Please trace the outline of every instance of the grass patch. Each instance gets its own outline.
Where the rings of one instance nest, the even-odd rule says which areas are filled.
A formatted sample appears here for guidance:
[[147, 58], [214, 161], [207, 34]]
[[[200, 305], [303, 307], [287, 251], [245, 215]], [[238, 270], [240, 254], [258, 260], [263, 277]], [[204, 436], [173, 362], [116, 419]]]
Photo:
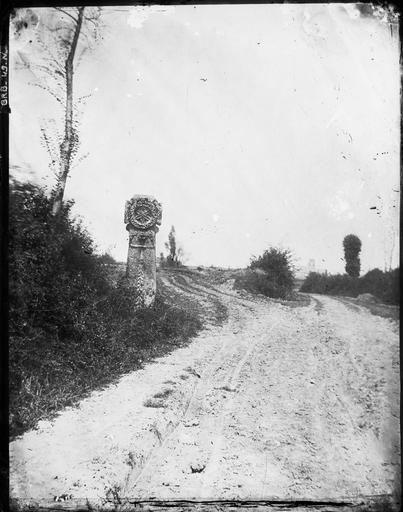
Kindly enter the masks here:
[[155, 408], [163, 408], [165, 407], [165, 403], [163, 400], [152, 398], [148, 399], [143, 402], [144, 407]]
[[158, 399], [164, 399], [171, 395], [173, 392], [173, 390], [169, 388], [168, 388], [163, 391], [157, 393], [153, 395], [153, 398]]
[[362, 302], [359, 300], [354, 298], [338, 297], [334, 297], [342, 302], [348, 307], [356, 311], [360, 311], [358, 306], [363, 307], [369, 310], [371, 314], [392, 320], [399, 323], [400, 317], [400, 307], [391, 305]]
[[[158, 298], [154, 307], [147, 310], [141, 310], [120, 322], [112, 312], [107, 317], [80, 339], [61, 340], [57, 337], [51, 338], [43, 333], [41, 337], [14, 337], [10, 341], [10, 383], [15, 383], [10, 390], [10, 434], [12, 438], [35, 426], [40, 419], [52, 419], [62, 408], [75, 404], [94, 390], [104, 387], [115, 381], [123, 374], [140, 368], [146, 363], [158, 357], [162, 356], [183, 345], [198, 332], [202, 325], [198, 317], [185, 311], [170, 307]], [[171, 391], [166, 390], [162, 398], [167, 396]], [[109, 328], [104, 327], [109, 323]]]
[[144, 401], [143, 404], [145, 407], [156, 408], [163, 408], [166, 406], [165, 401], [173, 392], [174, 390], [170, 388], [167, 388], [162, 391], [158, 392], [155, 394], [150, 398]]

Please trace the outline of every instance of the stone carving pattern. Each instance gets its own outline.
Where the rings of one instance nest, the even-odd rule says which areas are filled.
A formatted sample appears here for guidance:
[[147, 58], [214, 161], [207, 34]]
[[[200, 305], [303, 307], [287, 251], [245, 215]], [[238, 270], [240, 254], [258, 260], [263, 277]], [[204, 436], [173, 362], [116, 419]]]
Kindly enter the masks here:
[[126, 202], [124, 222], [128, 225], [138, 229], [145, 230], [152, 228], [157, 231], [161, 223], [162, 213], [161, 204], [153, 198], [143, 197], [133, 197], [131, 200]]
[[155, 232], [152, 230], [146, 230], [144, 231], [138, 231], [132, 232], [129, 236], [129, 243], [130, 247], [147, 247], [151, 248], [155, 247]]

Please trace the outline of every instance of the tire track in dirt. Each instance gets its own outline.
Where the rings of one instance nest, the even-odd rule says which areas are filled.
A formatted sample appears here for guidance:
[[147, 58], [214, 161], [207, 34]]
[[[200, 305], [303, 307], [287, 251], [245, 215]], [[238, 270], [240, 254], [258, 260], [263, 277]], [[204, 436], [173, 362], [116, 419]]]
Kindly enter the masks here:
[[[216, 352], [214, 361], [204, 369], [192, 391], [183, 413], [175, 426], [171, 428], [161, 445], [156, 447], [148, 459], [148, 463], [152, 458], [154, 464], [158, 464], [157, 460], [159, 456], [163, 458], [163, 452], [169, 442], [176, 432], [178, 427], [182, 424], [190, 417], [195, 417], [202, 401], [212, 388], [217, 389], [218, 386], [212, 385], [213, 380], [213, 374], [217, 372], [217, 366], [219, 362], [228, 364], [228, 341], [224, 334], [220, 349]], [[196, 284], [187, 277], [180, 276], [179, 284], [176, 275], [171, 275], [168, 279], [170, 286], [174, 288], [179, 288], [181, 291], [194, 296], [195, 293], [204, 298], [218, 297], [223, 301], [223, 296], [227, 299], [227, 297], [240, 300], [236, 295], [218, 290], [211, 291], [202, 284]], [[225, 378], [225, 382], [229, 381], [231, 387], [235, 387], [242, 367], [253, 349], [254, 345], [250, 345], [244, 352], [234, 368], [230, 367]], [[128, 486], [135, 487], [149, 468], [149, 463], [142, 468], [142, 469], [135, 479], [129, 479]], [[235, 315], [235, 326], [231, 324], [228, 331], [233, 333], [235, 328], [237, 333], [242, 327], [243, 320], [242, 315]], [[249, 311], [253, 310], [252, 304], [246, 304], [243, 300], [243, 305], [247, 307]], [[224, 417], [228, 408], [228, 404], [221, 414]], [[228, 308], [228, 300], [224, 300], [224, 307]], [[232, 357], [238, 356], [233, 353]], [[213, 442], [213, 453], [215, 444]], [[229, 385], [224, 383], [224, 387]]]
[[[260, 339], [255, 337], [253, 341], [245, 351], [236, 365], [230, 372], [226, 379], [226, 384], [222, 387], [230, 393], [230, 397], [225, 401], [224, 406], [221, 410], [218, 422], [218, 426], [212, 434], [213, 440], [213, 449], [206, 464], [207, 470], [202, 474], [204, 475], [200, 486], [200, 497], [206, 499], [210, 497], [217, 480], [217, 474], [219, 470], [219, 461], [222, 450], [222, 441], [224, 437], [225, 425], [229, 415], [234, 411], [235, 395], [232, 394], [238, 392], [237, 387], [239, 383], [241, 373], [256, 347]], [[277, 324], [273, 323], [271, 327], [267, 332], [268, 336], [276, 329]], [[272, 363], [271, 369], [272, 369], [276, 363]]]
[[[323, 369], [329, 367], [342, 382], [344, 377], [337, 358], [343, 359], [349, 373], [362, 375], [342, 340], [337, 335], [323, 313], [327, 306], [317, 299], [314, 305], [300, 310], [288, 310], [278, 305], [271, 305], [275, 310], [270, 326], [262, 325], [267, 336], [274, 332], [280, 346], [272, 355], [273, 362], [265, 366], [265, 375], [272, 373], [280, 380], [289, 373], [289, 354], [295, 354], [295, 373], [305, 377], [306, 383], [299, 385], [303, 388], [309, 385], [309, 393], [300, 397], [296, 411], [284, 399], [284, 395], [278, 393], [278, 403], [273, 411], [278, 419], [275, 429], [281, 442], [273, 453], [283, 469], [279, 472], [273, 465], [272, 453], [266, 454], [261, 486], [258, 497], [267, 497], [273, 487], [271, 480], [274, 470], [278, 479], [289, 482], [283, 488], [288, 497], [320, 498], [324, 494], [331, 497], [335, 486], [355, 489], [355, 493], [385, 490], [385, 482], [378, 473], [378, 479], [384, 482], [374, 485], [369, 474], [365, 474], [366, 488], [358, 474], [348, 470], [346, 478], [336, 466], [350, 466], [348, 447], [354, 437], [358, 439], [355, 457], [370, 467], [376, 464], [376, 460], [362, 455], [371, 443], [370, 436], [362, 436], [349, 410], [357, 405], [352, 403], [346, 390], [341, 391], [340, 386], [324, 380]], [[239, 305], [240, 299], [236, 296], [214, 290], [213, 294], [230, 297], [230, 321], [237, 318], [238, 324], [234, 324], [232, 343], [239, 346], [236, 352], [228, 350], [228, 344], [223, 343], [217, 360], [209, 366], [192, 397], [192, 418], [197, 418], [204, 431], [193, 433], [192, 438], [198, 452], [203, 454], [201, 474], [182, 479], [179, 488], [185, 488], [189, 483], [194, 496], [205, 498], [224, 497], [227, 492], [237, 492], [233, 485], [234, 475], [226, 473], [224, 460], [237, 460], [228, 450], [228, 442], [241, 428], [237, 407], [244, 406], [246, 402], [239, 401], [236, 386], [245, 371], [253, 372], [255, 363], [254, 353], [267, 350], [262, 342], [263, 333], [259, 330], [250, 344], [245, 345], [239, 333], [243, 328], [246, 333], [251, 329], [246, 320], [252, 313], [257, 319], [267, 314], [268, 303], [264, 301], [249, 301], [247, 311], [239, 311], [235, 304]], [[177, 451], [181, 440], [172, 435], [164, 447], [166, 451], [159, 452], [154, 463], [164, 466], [164, 458]], [[157, 485], [158, 478], [153, 474], [154, 485], [147, 477], [138, 490], [141, 496], [145, 498], [150, 487]], [[204, 291], [201, 284], [189, 283], [188, 279], [186, 286], [199, 291]], [[272, 386], [263, 382], [258, 386], [268, 393]], [[209, 406], [212, 415], [203, 424], [203, 417]], [[323, 474], [331, 475], [329, 484], [324, 484]], [[294, 337], [300, 341], [299, 345], [287, 343]], [[215, 390], [225, 391], [225, 396], [218, 396]], [[288, 435], [284, 437], [284, 425], [289, 427]], [[231, 418], [238, 421], [238, 425], [231, 426]], [[329, 466], [332, 459], [337, 468]], [[305, 358], [303, 367], [297, 365]], [[258, 442], [262, 435], [258, 433], [256, 438]], [[295, 444], [300, 439], [297, 451]], [[240, 450], [246, 447], [240, 443]], [[224, 352], [226, 361], [221, 358]]]
[[[213, 446], [213, 452], [208, 444], [204, 443], [203, 447], [204, 455], [203, 460], [207, 470], [203, 471], [204, 484], [199, 482], [199, 485], [194, 488], [195, 496], [200, 494], [200, 487], [204, 489], [202, 492], [205, 496], [214, 491], [212, 482], [214, 478], [211, 474], [217, 473], [213, 468], [217, 466], [216, 462], [220, 453], [220, 446], [228, 415], [231, 414], [231, 406], [234, 399], [229, 399], [225, 397], [224, 406], [222, 406], [222, 398], [220, 398], [214, 403], [215, 409], [219, 411], [218, 416], [213, 411], [214, 419], [209, 418], [209, 424], [207, 428], [209, 438], [215, 440], [210, 442]], [[234, 336], [232, 340], [232, 344], [243, 349], [241, 353], [238, 352], [236, 364], [227, 369], [225, 380], [221, 378], [221, 382], [224, 386], [212, 385], [202, 388], [203, 392], [197, 401], [200, 403], [208, 401], [209, 395], [209, 389], [221, 389], [229, 382], [233, 384], [237, 381], [242, 369], [249, 359], [253, 352], [253, 348], [257, 341], [252, 345], [243, 345], [242, 339]], [[269, 305], [268, 301], [254, 300], [249, 302], [249, 310], [246, 316], [249, 317], [249, 323], [256, 324], [256, 317], [263, 313], [267, 313]], [[272, 324], [270, 329], [267, 324], [263, 324], [266, 335], [269, 335], [278, 325], [270, 319]], [[240, 311], [233, 307], [234, 318], [245, 316], [245, 311]], [[224, 295], [230, 296], [232, 300], [237, 299], [235, 302], [241, 302], [238, 296], [224, 292]], [[262, 331], [256, 334], [258, 341], [262, 336]], [[274, 305], [277, 311], [283, 309], [282, 306]], [[276, 360], [275, 363], [271, 363], [271, 367], [278, 366]], [[202, 445], [204, 440], [202, 438], [197, 444]], [[250, 318], [251, 311], [255, 314]], [[147, 488], [147, 484], [142, 487]], [[238, 334], [238, 328], [235, 333]], [[170, 450], [174, 449], [172, 445]], [[229, 358], [228, 352], [226, 357]], [[218, 368], [220, 369], [222, 362]], [[210, 477], [206, 476], [210, 473]]]
[[[338, 449], [336, 460], [347, 468], [345, 482], [351, 488], [355, 488], [357, 494], [363, 494], [367, 488], [367, 494], [384, 493], [386, 488], [392, 494], [396, 488], [396, 475], [400, 474], [400, 469], [396, 472], [396, 458], [400, 448], [397, 437], [399, 428], [398, 424], [388, 421], [382, 434], [382, 417], [392, 419], [390, 408], [398, 407], [399, 399], [397, 395], [398, 377], [391, 363], [388, 367], [392, 373], [386, 378], [382, 364], [388, 359], [389, 345], [395, 354], [397, 337], [393, 334], [395, 329], [389, 320], [374, 317], [364, 308], [350, 309], [343, 303], [328, 297], [316, 296], [315, 301], [319, 303], [318, 316], [325, 341], [322, 345], [323, 349], [323, 360], [328, 368], [329, 373], [335, 377], [325, 383], [320, 415], [315, 418], [323, 425], [323, 431], [327, 433], [327, 443], [332, 442]], [[349, 466], [363, 464], [366, 483], [363, 485], [359, 474], [350, 470]], [[378, 335], [389, 338], [383, 349], [377, 343]], [[378, 389], [377, 383], [387, 381], [388, 385]], [[391, 442], [394, 446], [392, 450], [384, 450]]]
[[[31, 476], [30, 492], [41, 498], [67, 490], [94, 503], [102, 488], [101, 479], [119, 491], [121, 500], [152, 499], [281, 499], [302, 500], [370, 499], [370, 495], [392, 495], [397, 486], [399, 445], [397, 412], [399, 403], [398, 342], [396, 332], [386, 320], [352, 309], [328, 297], [315, 296], [310, 304], [292, 308], [280, 303], [232, 291], [230, 283], [216, 283], [204, 276], [190, 273], [168, 273], [159, 275], [174, 297], [197, 301], [214, 320], [189, 345], [124, 378], [114, 389], [108, 388], [85, 402], [80, 410], [62, 414], [56, 424], [13, 445], [13, 464]], [[151, 409], [144, 406], [146, 399], [167, 389], [170, 384], [163, 408]], [[214, 300], [228, 310], [228, 318], [221, 326], [216, 323]], [[64, 476], [50, 482], [56, 472], [55, 461], [69, 456]], [[32, 474], [39, 456], [42, 462], [40, 479]], [[74, 481], [80, 475], [80, 487], [74, 487]], [[107, 433], [115, 441], [102, 440]], [[20, 488], [13, 477], [13, 488]]]

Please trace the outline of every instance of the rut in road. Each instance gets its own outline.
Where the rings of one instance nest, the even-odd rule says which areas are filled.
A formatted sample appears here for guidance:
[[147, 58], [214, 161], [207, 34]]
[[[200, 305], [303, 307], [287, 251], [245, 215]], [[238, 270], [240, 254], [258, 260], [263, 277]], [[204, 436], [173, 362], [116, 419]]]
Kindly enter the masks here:
[[[226, 389], [234, 391], [242, 367], [253, 348], [253, 343], [247, 348], [245, 347], [238, 362], [239, 354], [232, 354], [235, 360], [228, 360], [228, 338], [222, 335], [222, 342], [210, 364], [206, 365], [196, 382], [185, 404], [184, 411], [175, 425], [170, 424], [163, 441], [161, 445], [157, 445], [148, 456], [146, 462], [137, 474], [132, 474], [126, 483], [125, 489], [128, 493], [131, 488], [135, 488], [139, 481], [144, 475], [146, 471], [154, 471], [150, 464], [158, 465], [158, 457], [164, 457], [164, 451], [167, 447], [169, 442], [175, 434], [178, 427], [186, 421], [196, 418], [201, 403], [211, 389]], [[235, 294], [200, 285], [181, 274], [164, 276], [164, 284], [172, 289], [178, 288], [181, 292], [191, 296], [193, 300], [197, 297], [205, 302], [218, 297], [222, 300], [222, 296], [234, 298]], [[224, 360], [228, 367], [224, 376], [220, 375], [219, 383], [215, 382], [214, 375], [217, 371], [217, 364], [220, 360], [223, 364], [218, 369], [221, 370], [224, 365]], [[238, 331], [244, 322], [238, 312], [235, 316]], [[217, 451], [217, 443], [212, 444], [210, 460]], [[243, 301], [243, 306], [247, 308], [249, 312], [253, 310], [251, 305]], [[234, 326], [229, 326], [230, 336], [234, 331]], [[234, 367], [229, 366], [234, 363]], [[221, 413], [222, 417], [226, 413]], [[214, 436], [219, 437], [219, 433]]]
[[[11, 443], [11, 485], [14, 496], [27, 499], [48, 500], [63, 493], [72, 493], [73, 499], [101, 503], [116, 494], [122, 499], [310, 499], [314, 500], [357, 499], [365, 495], [397, 495], [400, 471], [399, 418], [399, 357], [397, 328], [391, 321], [371, 315], [365, 308], [352, 309], [330, 297], [314, 296], [309, 305], [297, 307], [235, 291], [230, 280], [212, 281], [207, 273], [161, 272], [161, 286], [173, 302], [182, 301], [205, 312], [207, 327], [189, 345], [157, 360], [143, 369], [124, 376], [118, 384], [94, 394], [82, 402], [79, 408], [66, 410], [53, 422]], [[160, 407], [145, 407], [154, 396], [159, 396]]]
[[[350, 487], [355, 483], [354, 494], [357, 495], [371, 492], [375, 489], [379, 491], [382, 487], [367, 486], [368, 481], [374, 483], [366, 475], [365, 486], [351, 471], [343, 474], [338, 465], [349, 464], [348, 449], [349, 440], [342, 437], [338, 440], [341, 445], [330, 451], [327, 446], [331, 439], [318, 443], [317, 434], [324, 438], [322, 431], [325, 426], [335, 437], [339, 435], [341, 425], [346, 431], [350, 427], [349, 436], [357, 437], [353, 446], [364, 454], [366, 449], [361, 446], [379, 449], [380, 444], [371, 437], [365, 443], [350, 412], [349, 394], [336, 383], [322, 378], [323, 369], [329, 366], [329, 361], [337, 351], [340, 340], [334, 339], [334, 346], [329, 350], [328, 342], [310, 347], [301, 337], [304, 335], [317, 341], [317, 334], [320, 330], [326, 341], [334, 334], [323, 320], [318, 312], [322, 309], [316, 306], [314, 317], [311, 309], [308, 315], [284, 307], [282, 312], [291, 313], [294, 318], [288, 318], [288, 322], [281, 322], [278, 315], [273, 315], [267, 323], [263, 322], [263, 333], [258, 331], [257, 337], [248, 340], [246, 345], [240, 340], [236, 343], [232, 335], [230, 344], [238, 347], [238, 351], [230, 353], [228, 344], [223, 344], [214, 361], [207, 366], [202, 380], [197, 387], [199, 392], [192, 395], [196, 410], [195, 414], [199, 414], [198, 427], [203, 422], [203, 410], [208, 412], [208, 406], [212, 393], [218, 389], [227, 391], [224, 403], [216, 402], [210, 413], [207, 424], [203, 426], [203, 433], [195, 443], [198, 449], [194, 451], [193, 458], [205, 467], [198, 479], [198, 485], [193, 487], [195, 495], [204, 498], [215, 497], [228, 477], [226, 491], [231, 490], [232, 473], [223, 479], [224, 459], [236, 460], [242, 457], [224, 451], [225, 430], [231, 431], [231, 425], [227, 425], [229, 417], [239, 420], [239, 414], [233, 415], [237, 408], [245, 405], [236, 401], [235, 389], [241, 370], [252, 354], [258, 340], [265, 336], [269, 337], [274, 331], [280, 346], [272, 347], [273, 360], [265, 368], [265, 373], [272, 372], [283, 380], [290, 372], [290, 356], [294, 352], [299, 354], [300, 360], [295, 362], [293, 379], [296, 390], [302, 383], [296, 381], [295, 377], [306, 378], [310, 375], [309, 386], [304, 396], [299, 396], [296, 408], [284, 407], [284, 393], [279, 393], [277, 411], [273, 411], [273, 416], [283, 418], [278, 427], [284, 432], [291, 419], [297, 417], [297, 435], [285, 444], [287, 448], [297, 444], [298, 438], [302, 438], [303, 450], [296, 463], [296, 456], [290, 457], [283, 448], [285, 443], [279, 442], [277, 459], [292, 477], [284, 487], [281, 496], [298, 493], [305, 489], [305, 496], [317, 496], [314, 491], [319, 491], [319, 496], [323, 496], [323, 488], [327, 489], [327, 496], [332, 496], [335, 483], [330, 480], [328, 486], [323, 482], [326, 472], [330, 475], [335, 472], [333, 466], [322, 462], [332, 459], [340, 475], [339, 488]], [[171, 438], [154, 456], [152, 478], [155, 483], [155, 472], [165, 473], [167, 459], [172, 467], [172, 452], [179, 452], [180, 438]], [[238, 306], [227, 302], [227, 306], [231, 310], [230, 318], [237, 319], [240, 323], [231, 334], [238, 334], [246, 325]], [[265, 465], [265, 473], [260, 493], [256, 488], [252, 496], [265, 497], [268, 490], [266, 485], [268, 466], [273, 468], [273, 459], [269, 464], [266, 456]], [[260, 311], [256, 302], [249, 303], [246, 317], [255, 311], [257, 317], [267, 315], [267, 302], [263, 303], [264, 312]], [[292, 324], [296, 316], [303, 328], [294, 331], [289, 329], [282, 333], [278, 324]], [[289, 340], [291, 336], [305, 342], [290, 350], [286, 343], [281, 348], [281, 341]], [[150, 482], [144, 474], [145, 480], [143, 485], [137, 480], [137, 490], [144, 488], [143, 497], [147, 496]], [[345, 362], [349, 373], [352, 371], [349, 365], [356, 367], [355, 361], [344, 352], [343, 357], [348, 356]], [[222, 354], [225, 354], [227, 366], [225, 378], [222, 371], [223, 363]], [[394, 478], [392, 470], [389, 489], [393, 489]], [[192, 282], [191, 289], [203, 291], [203, 287], [198, 287]], [[373, 462], [364, 455], [365, 463], [371, 466]], [[256, 369], [249, 363], [248, 371], [252, 374]], [[185, 285], [181, 278], [181, 286], [183, 290], [191, 288]], [[268, 390], [264, 382], [260, 382], [259, 387]], [[258, 324], [255, 317], [252, 323], [255, 330]], [[185, 477], [186, 485], [190, 485], [192, 479]], [[227, 297], [234, 298], [234, 293], [227, 293]], [[248, 326], [245, 330], [246, 334], [252, 329]], [[273, 418], [267, 418], [269, 424], [273, 422]], [[228, 361], [234, 364], [228, 369]], [[168, 481], [161, 484], [169, 487]], [[176, 281], [171, 276], [171, 284]], [[291, 397], [294, 390], [289, 389]], [[286, 359], [281, 352], [287, 353]], [[171, 490], [175, 495], [175, 487]], [[290, 404], [296, 405], [291, 399]], [[277, 478], [278, 485], [281, 478]]]

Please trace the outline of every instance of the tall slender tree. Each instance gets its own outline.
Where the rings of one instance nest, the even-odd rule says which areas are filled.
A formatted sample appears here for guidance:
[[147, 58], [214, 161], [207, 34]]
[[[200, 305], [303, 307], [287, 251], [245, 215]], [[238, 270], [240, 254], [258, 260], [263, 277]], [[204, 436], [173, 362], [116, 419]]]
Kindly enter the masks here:
[[168, 242], [165, 243], [165, 246], [168, 252], [167, 259], [168, 264], [171, 265], [175, 265], [177, 262], [176, 236], [176, 234], [174, 226], [172, 226], [168, 236]]
[[349, 234], [344, 238], [343, 243], [345, 259], [345, 269], [347, 274], [352, 277], [359, 277], [360, 273], [360, 261], [359, 254], [361, 250], [361, 240], [357, 236], [353, 234]]
[[183, 248], [177, 244], [175, 228], [172, 226], [168, 236], [168, 242], [165, 243], [165, 246], [168, 252], [168, 254], [165, 261], [168, 266], [180, 266], [183, 264], [184, 254]]
[[[36, 59], [24, 58], [24, 65], [33, 71], [35, 79], [31, 84], [41, 88], [51, 95], [63, 109], [60, 129], [56, 120], [52, 118], [43, 123], [41, 128], [42, 142], [50, 157], [50, 166], [56, 176], [56, 183], [52, 192], [52, 210], [54, 215], [59, 214], [62, 204], [67, 180], [74, 162], [79, 163], [85, 156], [78, 157], [78, 150], [80, 145], [79, 128], [80, 116], [82, 112], [83, 103], [90, 95], [76, 98], [74, 94], [74, 78], [77, 67], [86, 51], [93, 47], [99, 36], [101, 8], [81, 7], [68, 8], [54, 7], [45, 12], [42, 10], [37, 16], [38, 22], [35, 28], [36, 43], [39, 51]], [[15, 32], [20, 32], [27, 28], [27, 23], [22, 20], [22, 15], [17, 11], [11, 21], [14, 25]], [[32, 17], [32, 10], [26, 10], [26, 16]]]
[[52, 210], [53, 214], [57, 214], [61, 209], [67, 177], [70, 171], [72, 159], [78, 148], [79, 141], [73, 121], [73, 88], [74, 62], [77, 49], [77, 45], [82, 27], [85, 7], [77, 7], [77, 17], [69, 15], [73, 20], [70, 32], [71, 36], [66, 39], [61, 40], [61, 45], [65, 47], [66, 54], [63, 71], [65, 82], [65, 103], [64, 136], [60, 146], [60, 166], [56, 186], [54, 190]]

